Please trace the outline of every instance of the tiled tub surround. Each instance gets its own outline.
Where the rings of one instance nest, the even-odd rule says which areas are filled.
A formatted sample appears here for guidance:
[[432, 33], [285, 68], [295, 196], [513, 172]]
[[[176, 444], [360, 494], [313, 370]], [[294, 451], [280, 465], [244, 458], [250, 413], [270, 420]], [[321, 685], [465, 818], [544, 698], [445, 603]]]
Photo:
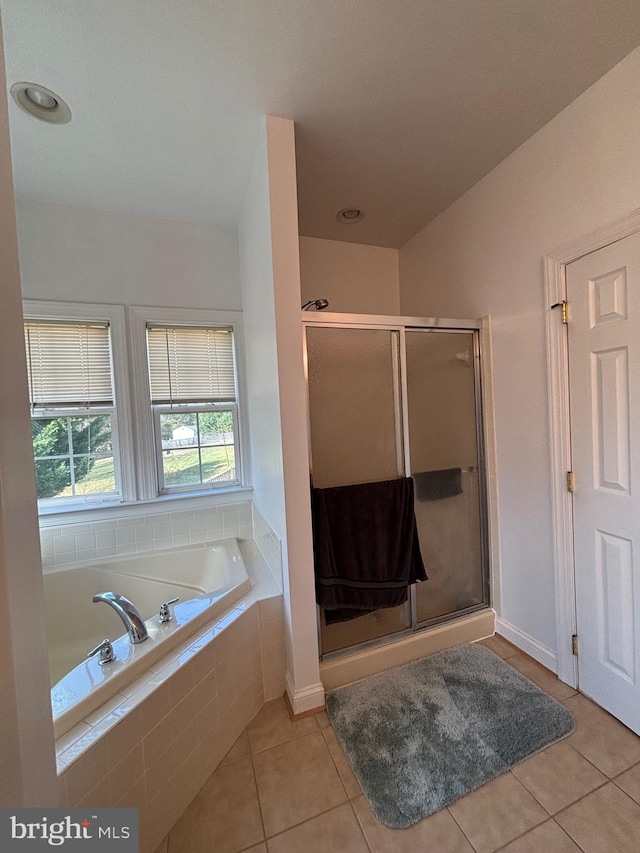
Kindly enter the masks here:
[[254, 505], [253, 510], [253, 539], [270, 569], [273, 573], [280, 588], [283, 589], [281, 541], [259, 512]]
[[[40, 531], [43, 567], [46, 573], [48, 568], [99, 559], [159, 551], [227, 538], [254, 539], [254, 515], [263, 541], [268, 542], [270, 528], [248, 500], [193, 510], [159, 511], [142, 514], [139, 509], [123, 508], [117, 517], [83, 523], [70, 523], [60, 526], [46, 526], [46, 516]], [[272, 569], [271, 561], [265, 553], [265, 558]]]
[[265, 701], [284, 694], [285, 649], [282, 595], [254, 543], [244, 543], [245, 555], [255, 582], [251, 593], [228, 612], [200, 630], [155, 664], [151, 669], [57, 741], [57, 751], [61, 804], [68, 806], [127, 806], [140, 808], [142, 853], [152, 853], [188, 804]]
[[[227, 539], [199, 546], [97, 562], [45, 574], [45, 586], [50, 664], [51, 674], [61, 673], [51, 692], [55, 734], [59, 737], [129, 684], [202, 626], [211, 623], [250, 591], [252, 585], [237, 539]], [[132, 600], [146, 622], [149, 638], [138, 644], [131, 644], [126, 634], [113, 638], [124, 630], [120, 619], [108, 606], [92, 604], [93, 593], [107, 590], [119, 593]], [[87, 660], [87, 653], [106, 637], [112, 638], [116, 660], [102, 667], [95, 656]], [[161, 603], [175, 597], [183, 599], [173, 606], [171, 620], [163, 624], [158, 623], [158, 610]], [[66, 619], [65, 614], [73, 614], [73, 620]]]

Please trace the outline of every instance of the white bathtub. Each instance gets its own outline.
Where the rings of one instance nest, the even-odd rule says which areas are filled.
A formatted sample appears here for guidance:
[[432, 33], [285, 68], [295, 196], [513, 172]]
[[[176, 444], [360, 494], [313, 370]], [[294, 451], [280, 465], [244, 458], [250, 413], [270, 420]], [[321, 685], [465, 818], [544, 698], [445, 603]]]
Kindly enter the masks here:
[[[251, 589], [251, 583], [236, 539], [228, 539], [204, 545], [92, 563], [88, 565], [50, 571], [44, 575], [46, 615], [52, 689], [52, 704], [57, 731], [67, 728], [115, 695], [173, 647], [220, 614]], [[106, 591], [116, 592], [129, 598], [140, 612], [147, 626], [150, 638], [139, 644], [130, 644], [121, 619], [112, 607], [102, 602], [92, 603], [93, 594]], [[113, 642], [116, 661], [100, 667], [96, 656], [88, 659], [86, 654], [106, 638]], [[176, 597], [181, 600], [172, 607], [173, 620], [161, 625], [158, 620], [160, 604]]]

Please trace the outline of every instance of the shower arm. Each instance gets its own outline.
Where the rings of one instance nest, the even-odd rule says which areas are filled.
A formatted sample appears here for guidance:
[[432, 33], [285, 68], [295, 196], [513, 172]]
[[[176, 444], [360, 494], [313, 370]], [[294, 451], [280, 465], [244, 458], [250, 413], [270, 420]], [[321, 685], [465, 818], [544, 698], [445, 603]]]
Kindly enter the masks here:
[[310, 300], [306, 302], [301, 306], [301, 310], [309, 310], [313, 306], [315, 306], [316, 310], [322, 310], [328, 307], [329, 303], [327, 299], [319, 298], [320, 299]]

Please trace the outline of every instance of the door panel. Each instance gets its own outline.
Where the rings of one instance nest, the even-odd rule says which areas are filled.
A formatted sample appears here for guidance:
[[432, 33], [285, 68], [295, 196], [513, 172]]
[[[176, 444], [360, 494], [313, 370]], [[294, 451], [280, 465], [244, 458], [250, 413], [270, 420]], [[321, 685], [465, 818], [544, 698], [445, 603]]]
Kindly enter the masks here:
[[640, 422], [640, 235], [633, 235], [586, 256], [567, 266], [567, 295], [570, 321], [568, 325], [572, 463], [576, 487], [573, 497], [576, 601], [579, 642], [579, 688], [635, 731], [640, 733], [640, 684], [637, 671], [640, 654], [640, 585], [638, 562], [640, 543], [640, 455], [638, 426]]
[[633, 594], [633, 574], [632, 541], [597, 530], [596, 535], [596, 588], [598, 599], [598, 624], [599, 658], [603, 665], [628, 682], [633, 683], [635, 670]]
[[418, 625], [487, 604], [482, 536], [481, 497], [478, 451], [474, 334], [470, 332], [447, 332], [427, 330], [406, 330], [407, 402], [410, 472], [414, 477], [449, 469], [460, 469], [459, 493], [435, 497], [416, 488], [415, 512], [421, 549], [429, 580], [416, 586], [416, 609]]
[[595, 489], [629, 494], [630, 463], [629, 424], [628, 349], [624, 347], [591, 353], [591, 371], [593, 387], [593, 408]]
[[313, 485], [320, 488], [388, 480], [402, 475], [401, 431], [397, 415], [399, 390], [398, 332], [382, 329], [308, 327], [307, 333], [308, 382]]
[[[351, 328], [308, 327], [306, 332], [310, 428], [313, 486], [323, 488], [392, 479], [402, 475], [402, 432], [399, 414], [400, 381], [399, 374], [399, 334], [396, 330]], [[403, 631], [410, 626], [410, 610], [407, 603], [399, 606], [364, 615], [353, 620], [326, 625], [321, 612], [321, 647], [324, 654]]]

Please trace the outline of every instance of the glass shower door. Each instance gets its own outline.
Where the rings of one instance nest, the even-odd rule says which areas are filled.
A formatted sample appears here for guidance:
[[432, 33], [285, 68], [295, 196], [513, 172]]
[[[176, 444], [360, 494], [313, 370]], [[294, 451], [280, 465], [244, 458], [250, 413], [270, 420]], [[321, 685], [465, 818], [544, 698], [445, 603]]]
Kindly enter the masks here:
[[[383, 329], [308, 326], [306, 330], [311, 455], [313, 487], [322, 488], [388, 480], [404, 475], [400, 398], [399, 347], [399, 331]], [[321, 635], [322, 654], [380, 638], [410, 628], [410, 607], [403, 605], [368, 614], [349, 621], [326, 625], [322, 616]]]
[[418, 626], [486, 606], [488, 602], [487, 564], [484, 538], [482, 462], [479, 455], [479, 392], [475, 333], [468, 331], [437, 331], [426, 329], [407, 329], [406, 334], [406, 366], [408, 457], [415, 488], [415, 510], [421, 549], [429, 580], [416, 585], [416, 614]]

